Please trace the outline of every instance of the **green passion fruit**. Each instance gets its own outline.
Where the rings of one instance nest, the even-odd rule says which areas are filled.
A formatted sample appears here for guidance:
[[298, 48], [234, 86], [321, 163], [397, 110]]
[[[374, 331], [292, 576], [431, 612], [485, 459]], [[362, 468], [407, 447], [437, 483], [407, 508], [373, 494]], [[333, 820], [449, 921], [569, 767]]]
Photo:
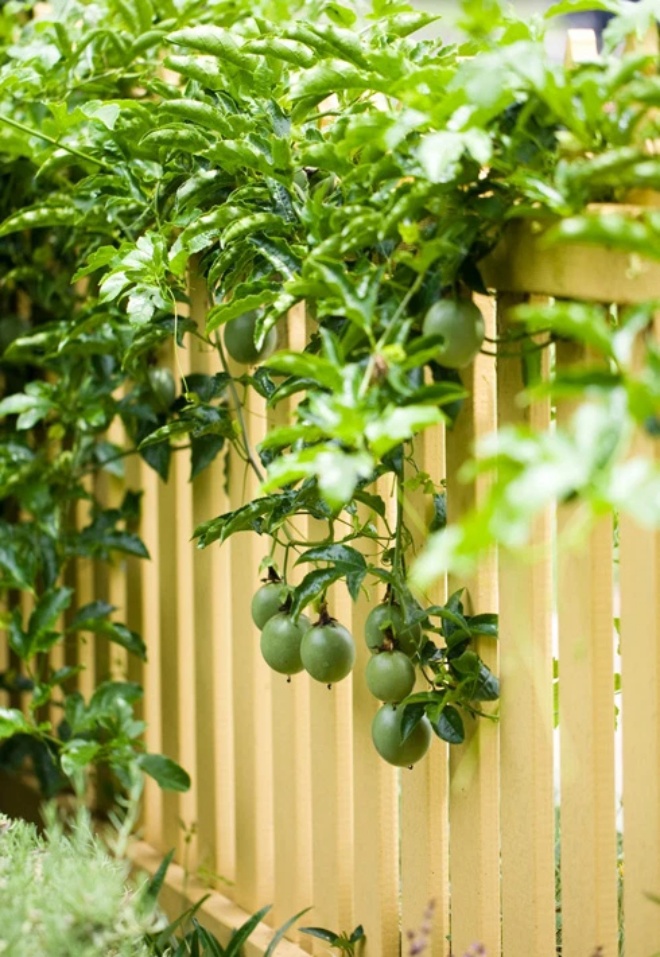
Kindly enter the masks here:
[[407, 767], [413, 765], [425, 755], [430, 745], [432, 734], [432, 730], [428, 718], [424, 715], [405, 741], [401, 741], [401, 726], [405, 708], [394, 708], [391, 704], [385, 704], [377, 711], [372, 723], [372, 740], [379, 755], [387, 762], [398, 767]]
[[388, 630], [392, 633], [396, 649], [411, 657], [419, 648], [423, 634], [420, 623], [406, 625], [401, 607], [396, 604], [384, 603], [375, 607], [369, 614], [365, 622], [365, 638], [367, 645], [373, 654], [387, 646]]
[[437, 360], [444, 367], [456, 369], [469, 365], [475, 358], [482, 346], [485, 334], [485, 326], [483, 317], [477, 306], [470, 299], [442, 299], [432, 305], [424, 317], [423, 332], [424, 336], [441, 335], [444, 340], [439, 349]]
[[277, 332], [274, 327], [269, 330], [260, 349], [255, 346], [255, 332], [258, 315], [256, 311], [250, 311], [230, 321], [225, 324], [223, 337], [226, 350], [236, 362], [249, 365], [262, 361], [272, 354], [277, 344]]
[[267, 664], [276, 672], [286, 675], [293, 675], [303, 670], [300, 648], [303, 636], [310, 626], [310, 621], [303, 615], [296, 621], [290, 616], [284, 613], [277, 613], [267, 621], [261, 633], [260, 646], [263, 657]]
[[156, 401], [158, 411], [167, 411], [173, 403], [176, 396], [176, 388], [173, 374], [168, 368], [162, 367], [151, 367], [147, 373], [149, 384]]
[[400, 702], [412, 692], [416, 679], [415, 668], [407, 655], [397, 650], [378, 653], [371, 657], [366, 666], [365, 677], [368, 689], [375, 697], [384, 702], [395, 703]]
[[300, 652], [304, 668], [315, 680], [328, 684], [340, 681], [349, 674], [355, 661], [355, 647], [352, 635], [345, 627], [333, 620], [322, 623], [318, 623], [305, 632], [302, 640]]
[[254, 622], [258, 629], [263, 629], [268, 620], [281, 611], [282, 607], [286, 602], [291, 592], [291, 588], [283, 582], [270, 582], [261, 586], [253, 596], [251, 604], [251, 613]]

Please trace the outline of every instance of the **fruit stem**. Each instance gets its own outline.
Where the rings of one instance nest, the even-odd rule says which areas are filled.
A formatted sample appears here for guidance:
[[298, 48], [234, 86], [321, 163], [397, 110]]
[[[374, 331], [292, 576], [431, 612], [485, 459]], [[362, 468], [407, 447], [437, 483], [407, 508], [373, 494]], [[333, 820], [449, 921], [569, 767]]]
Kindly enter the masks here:
[[336, 620], [329, 614], [326, 599], [325, 601], [325, 597], [321, 602], [319, 609], [319, 616], [318, 620], [314, 625], [322, 626], [333, 623]]

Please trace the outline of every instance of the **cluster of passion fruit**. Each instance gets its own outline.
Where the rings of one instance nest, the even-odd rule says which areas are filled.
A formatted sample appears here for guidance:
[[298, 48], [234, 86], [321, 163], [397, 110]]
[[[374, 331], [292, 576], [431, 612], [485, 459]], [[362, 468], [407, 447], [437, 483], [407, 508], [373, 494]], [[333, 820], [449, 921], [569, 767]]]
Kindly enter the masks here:
[[[424, 756], [430, 744], [432, 733], [428, 719], [424, 716], [403, 741], [401, 725], [404, 709], [397, 706], [412, 693], [416, 680], [415, 658], [423, 641], [423, 632], [420, 623], [407, 624], [401, 607], [395, 602], [388, 600], [372, 609], [365, 622], [365, 640], [371, 654], [365, 670], [365, 679], [369, 691], [383, 703], [373, 719], [372, 738], [376, 749], [383, 759], [396, 766], [410, 766]], [[288, 677], [304, 670], [314, 679], [329, 686], [343, 679], [352, 671], [356, 657], [355, 643], [351, 633], [323, 609], [314, 625], [304, 614], [295, 619], [290, 613], [292, 588], [282, 581], [269, 581], [261, 586], [253, 596], [251, 608], [254, 623], [261, 630], [260, 647], [263, 658], [273, 670]]]

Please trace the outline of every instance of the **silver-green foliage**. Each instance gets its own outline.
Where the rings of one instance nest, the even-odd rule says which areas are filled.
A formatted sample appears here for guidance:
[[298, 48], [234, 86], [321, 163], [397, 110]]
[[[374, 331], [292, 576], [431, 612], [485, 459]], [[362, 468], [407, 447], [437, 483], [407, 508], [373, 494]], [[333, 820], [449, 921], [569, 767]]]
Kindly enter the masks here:
[[157, 929], [153, 907], [147, 906], [142, 887], [130, 882], [128, 862], [112, 857], [92, 831], [87, 816], [79, 815], [71, 831], [65, 831], [51, 814], [45, 835], [40, 836], [34, 825], [0, 816], [0, 954], [30, 957], [147, 957], [145, 934]]

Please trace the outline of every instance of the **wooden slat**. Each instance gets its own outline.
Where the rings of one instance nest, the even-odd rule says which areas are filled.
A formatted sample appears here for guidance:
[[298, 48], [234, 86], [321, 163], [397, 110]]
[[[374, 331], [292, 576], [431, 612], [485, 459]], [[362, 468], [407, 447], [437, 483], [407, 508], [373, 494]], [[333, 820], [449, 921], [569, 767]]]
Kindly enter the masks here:
[[[233, 675], [233, 634], [231, 626], [231, 605], [227, 598], [229, 592], [231, 555], [229, 550], [215, 547], [212, 563], [217, 570], [212, 591], [212, 605], [215, 610], [214, 625], [213, 665], [216, 685], [216, 697], [214, 703], [216, 714], [216, 743], [217, 753], [214, 767], [216, 782], [216, 806], [215, 810], [217, 842], [216, 851], [216, 872], [226, 880], [235, 880], [236, 864], [236, 790], [234, 774], [235, 717]], [[216, 491], [223, 484], [219, 472], [224, 463], [219, 463], [209, 475]], [[229, 503], [225, 500], [222, 507], [223, 512]]]
[[[313, 923], [336, 930], [352, 930], [354, 917], [352, 902], [353, 858], [352, 852], [353, 842], [352, 817], [353, 787], [352, 719], [351, 708], [353, 680], [350, 676], [328, 689], [325, 685], [310, 679], [310, 713], [312, 792], [312, 840], [314, 849], [312, 883]], [[339, 608], [332, 595], [329, 609], [339, 617]], [[325, 953], [327, 946], [314, 945], [314, 953]]]
[[[452, 892], [451, 923], [452, 949], [461, 954], [478, 939], [492, 954], [500, 951], [500, 932], [499, 881], [500, 876], [498, 773], [499, 753], [498, 728], [494, 722], [466, 718], [466, 739], [463, 745], [450, 747], [450, 880]], [[495, 424], [495, 365], [492, 357], [480, 355], [471, 368], [463, 372], [462, 377], [472, 396], [464, 403], [455, 425], [446, 435], [447, 483], [447, 507], [449, 520], [455, 522], [477, 505], [487, 491], [484, 479], [468, 484], [459, 481], [458, 473], [479, 438], [493, 431]], [[478, 571], [471, 581], [451, 580], [448, 591], [466, 587], [464, 599], [467, 613], [497, 612], [497, 563], [494, 550], [480, 562]], [[498, 642], [482, 638], [475, 643], [476, 650], [494, 673], [498, 673]], [[488, 337], [495, 337], [494, 301], [480, 297], [477, 303], [485, 317]], [[483, 703], [481, 710], [495, 712], [496, 708]]]
[[[260, 655], [258, 633], [252, 621], [249, 599], [258, 586], [258, 565], [268, 547], [266, 542], [254, 536], [239, 533], [222, 546], [229, 551], [231, 619], [233, 642], [232, 669], [234, 690], [236, 863], [234, 899], [248, 910], [273, 900], [273, 817], [270, 671]], [[259, 483], [253, 473], [233, 454], [230, 463], [230, 508], [236, 508], [257, 496]], [[265, 433], [265, 413], [263, 402], [251, 390], [245, 398], [241, 397], [243, 412], [253, 447]], [[235, 373], [240, 374], [245, 370], [236, 368]]]
[[[83, 633], [77, 637], [76, 659], [83, 668], [77, 679], [78, 688], [87, 701], [97, 684], [95, 670], [95, 639], [93, 635]], [[75, 560], [74, 575], [76, 584], [75, 603], [76, 609], [95, 600], [94, 581], [94, 564], [92, 558], [79, 558]], [[76, 522], [78, 529], [84, 528], [90, 522], [89, 503], [82, 498], [76, 505]], [[85, 482], [85, 486], [89, 492], [94, 485], [89, 477]]]
[[[428, 755], [410, 771], [401, 771], [400, 833], [401, 851], [401, 923], [403, 932], [416, 931], [430, 902], [434, 901], [434, 909], [430, 950], [432, 957], [446, 957], [450, 930], [449, 857], [448, 805], [449, 783], [448, 745], [434, 737]], [[445, 477], [445, 453], [444, 428], [426, 431], [417, 443], [420, 463], [438, 487]], [[432, 518], [427, 497], [424, 502], [407, 495], [406, 520], [413, 533], [417, 548], [423, 541]], [[446, 599], [445, 581], [441, 580], [427, 595], [419, 596], [422, 601], [442, 604]], [[427, 683], [420, 679], [417, 690], [425, 690]]]
[[[158, 547], [160, 552], [158, 594], [154, 611], [160, 617], [160, 681], [161, 687], [159, 723], [161, 728], [161, 744], [163, 753], [176, 760], [180, 759], [182, 752], [180, 737], [179, 713], [182, 702], [178, 663], [178, 625], [177, 550], [178, 545], [177, 522], [177, 499], [175, 482], [170, 478], [169, 483], [159, 487], [158, 502]], [[179, 799], [176, 793], [165, 791], [162, 797], [162, 832], [158, 839], [161, 847], [176, 847], [180, 854], [182, 847], [182, 837], [179, 821]]]
[[[272, 672], [272, 723], [274, 850], [274, 892], [272, 922], [276, 926], [313, 903], [311, 891], [312, 869], [312, 851], [309, 686], [309, 680], [304, 673], [292, 676], [289, 682], [285, 676]], [[303, 349], [306, 341], [305, 310], [302, 304], [288, 315], [288, 336], [280, 332], [279, 348]], [[281, 403], [268, 414], [269, 429], [286, 424], [293, 411], [294, 400]], [[297, 585], [308, 568], [305, 564], [294, 568], [296, 552], [291, 548], [287, 571], [287, 582]], [[302, 516], [289, 531], [300, 541], [309, 540], [309, 524]], [[284, 549], [275, 553], [283, 571], [285, 560]], [[299, 943], [311, 948], [311, 938], [302, 936]], [[288, 936], [298, 941], [295, 930]]]
[[[353, 726], [353, 872], [352, 879], [355, 922], [363, 924], [367, 936], [369, 957], [387, 957], [399, 932], [398, 809], [398, 776], [396, 770], [385, 763], [376, 752], [371, 737], [372, 719], [380, 705], [367, 689], [364, 672], [371, 655], [364, 639], [364, 622], [373, 605], [362, 596], [351, 609], [346, 598], [342, 603], [341, 618], [355, 637], [357, 655], [353, 675], [352, 698]], [[374, 594], [374, 602], [381, 597]]]
[[[147, 645], [148, 660], [144, 670], [144, 718], [146, 722], [145, 742], [148, 752], [163, 753], [165, 747], [162, 718], [164, 692], [162, 652], [163, 635], [161, 630], [160, 595], [161, 536], [160, 531], [160, 497], [162, 486], [157, 475], [143, 460], [139, 461], [140, 486], [144, 492], [142, 506], [140, 533], [150, 555], [150, 560], [142, 563], [140, 567], [141, 608], [141, 632]], [[163, 793], [153, 780], [147, 778], [145, 782], [143, 825], [145, 839], [156, 848], [165, 849]]]
[[[144, 639], [143, 628], [144, 614], [142, 580], [142, 569], [145, 559], [127, 555], [124, 566], [126, 579], [125, 590], [125, 605], [123, 619], [129, 628], [139, 634]], [[125, 481], [126, 489], [137, 492], [142, 490], [141, 480], [142, 472], [139, 458], [136, 453], [125, 458]], [[145, 666], [138, 656], [128, 654], [126, 672], [127, 679], [144, 686], [144, 677]], [[140, 719], [144, 719], [144, 698], [134, 704], [135, 713]]]
[[[500, 652], [501, 698], [500, 706], [501, 788], [502, 946], [506, 957], [553, 953], [555, 933], [554, 816], [553, 795], [553, 720], [551, 623], [552, 601], [551, 561], [548, 545], [551, 532], [550, 515], [544, 515], [535, 525], [531, 545], [540, 551], [533, 562], [499, 552]], [[543, 431], [550, 425], [550, 408], [544, 401], [522, 410], [515, 401], [522, 387], [519, 362], [507, 358], [498, 363], [498, 424], [526, 423]], [[507, 330], [507, 310], [520, 299], [504, 296], [498, 298], [498, 327], [500, 336]]]
[[[228, 818], [233, 827], [233, 735], [231, 682], [227, 679], [231, 672], [231, 631], [227, 600], [228, 570], [217, 545], [200, 551], [192, 541], [187, 546], [193, 573], [193, 593], [192, 622], [194, 629], [194, 643], [187, 643], [188, 652], [193, 660], [195, 713], [187, 718], [195, 725], [196, 755], [195, 767], [190, 769], [196, 781], [196, 799], [195, 820], [197, 824], [198, 867], [211, 878], [215, 873], [229, 880], [234, 877], [234, 834], [227, 835], [223, 820]], [[223, 487], [224, 455], [195, 478], [192, 487], [192, 527], [226, 511], [227, 502]], [[191, 343], [193, 370], [198, 373], [211, 374], [217, 372], [215, 354]]]
[[[542, 222], [524, 220], [511, 222], [499, 246], [480, 264], [486, 285], [502, 292], [537, 294], [599, 302], [635, 303], [657, 297], [660, 289], [660, 263], [640, 259], [634, 271], [630, 267], [630, 255], [619, 250], [575, 244], [564, 244], [552, 247], [543, 246], [543, 233], [548, 227], [548, 221]], [[640, 207], [630, 207], [628, 211], [632, 217], [639, 212]], [[626, 211], [628, 207], [609, 207], [611, 212]]]
[[[575, 543], [573, 529], [580, 507], [568, 504], [558, 508], [558, 576], [559, 677], [559, 725], [561, 737], [561, 859], [562, 957], [583, 957], [600, 945], [606, 954], [616, 954], [618, 945], [617, 906], [617, 869], [613, 681], [614, 666], [613, 627], [613, 532], [611, 520], [605, 518], [588, 536]], [[581, 346], [564, 342], [557, 345], [557, 371], [582, 365], [589, 357]], [[565, 427], [575, 409], [563, 403], [557, 411], [557, 425]]]
[[[621, 657], [623, 702], [624, 893], [625, 945], [627, 955], [650, 954], [657, 952], [660, 937], [660, 906], [648, 898], [648, 894], [660, 895], [660, 533], [640, 527], [629, 517], [622, 514], [620, 520]], [[659, 463], [658, 440], [639, 432], [631, 453]], [[655, 337], [660, 339], [660, 318], [655, 319]], [[641, 343], [638, 343], [637, 362], [641, 364]]]

